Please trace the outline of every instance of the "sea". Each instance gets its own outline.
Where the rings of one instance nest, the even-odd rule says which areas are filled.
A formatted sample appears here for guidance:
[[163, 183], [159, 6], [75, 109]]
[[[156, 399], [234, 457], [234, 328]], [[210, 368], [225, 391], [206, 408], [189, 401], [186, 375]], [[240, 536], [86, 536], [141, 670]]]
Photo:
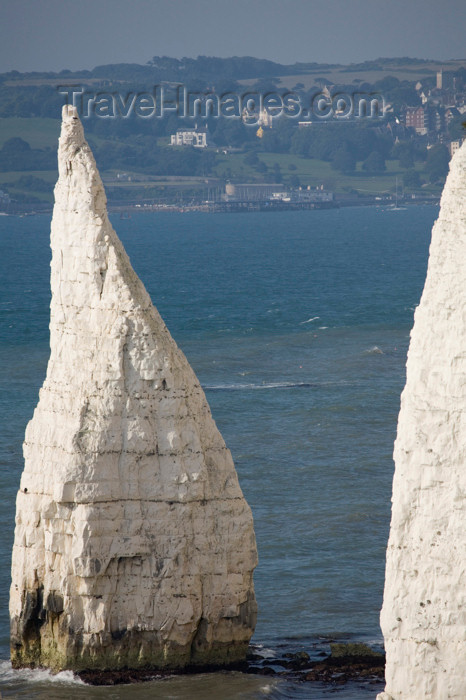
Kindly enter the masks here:
[[[398, 210], [374, 206], [312, 211], [229, 213], [133, 212], [130, 218], [110, 217], [153, 301], [202, 383], [218, 426], [232, 453], [242, 488], [253, 512], [259, 556], [255, 585], [259, 611], [253, 642], [255, 652], [267, 658], [279, 652], [307, 651], [311, 656], [328, 650], [332, 641], [361, 641], [380, 648], [383, 642], [378, 620], [382, 601], [393, 470], [392, 454], [410, 331], [425, 279], [431, 228], [439, 210], [433, 206], [413, 206]], [[22, 217], [0, 216], [0, 416], [0, 693], [2, 698], [49, 700], [87, 699], [138, 700], [143, 698], [183, 700], [237, 700], [301, 698], [357, 700], [374, 697], [381, 688], [357, 683], [334, 687], [232, 672], [166, 678], [142, 684], [99, 688], [87, 686], [67, 672], [53, 676], [47, 671], [13, 671], [9, 662], [8, 602], [16, 493], [21, 479], [23, 433], [36, 405], [48, 358], [50, 214]]]

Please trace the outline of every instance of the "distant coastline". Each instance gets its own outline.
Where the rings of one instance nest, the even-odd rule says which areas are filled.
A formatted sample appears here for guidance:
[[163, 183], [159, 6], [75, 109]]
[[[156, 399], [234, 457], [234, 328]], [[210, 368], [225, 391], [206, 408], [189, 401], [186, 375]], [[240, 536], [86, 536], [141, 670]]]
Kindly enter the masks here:
[[[108, 203], [108, 210], [112, 213], [120, 213], [122, 218], [129, 218], [130, 214], [139, 212], [152, 213], [191, 213], [195, 212], [210, 213], [240, 213], [263, 212], [273, 213], [287, 211], [314, 211], [326, 209], [334, 209], [352, 207], [373, 207], [383, 209], [395, 209], [394, 203], [392, 199], [381, 200], [374, 197], [361, 198], [348, 196], [349, 197], [336, 197], [332, 204], [307, 206], [283, 203], [278, 206], [271, 206], [264, 202], [250, 203], [250, 206], [234, 206], [233, 202], [228, 206], [222, 202], [179, 204], [168, 204], [146, 203], [142, 204], [135, 202], [120, 204]], [[49, 203], [45, 203], [41, 206], [35, 203], [22, 202], [7, 212], [0, 212], [0, 216], [12, 216], [19, 217], [53, 213], [53, 206]], [[399, 203], [403, 208], [418, 206], [438, 206], [440, 202], [439, 196], [428, 196], [404, 200]]]

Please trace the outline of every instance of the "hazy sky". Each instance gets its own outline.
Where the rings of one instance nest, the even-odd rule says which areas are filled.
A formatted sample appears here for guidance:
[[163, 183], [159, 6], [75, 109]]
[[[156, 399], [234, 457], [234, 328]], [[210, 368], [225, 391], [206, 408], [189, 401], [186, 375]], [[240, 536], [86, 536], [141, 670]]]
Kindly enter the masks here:
[[89, 69], [101, 64], [123, 62], [146, 63], [154, 54], [181, 57], [247, 55], [271, 59], [283, 63], [306, 61], [350, 63], [380, 57], [404, 56], [441, 59], [466, 58], [466, 0], [0, 0], [0, 72], [14, 69], [22, 71], [40, 70]]

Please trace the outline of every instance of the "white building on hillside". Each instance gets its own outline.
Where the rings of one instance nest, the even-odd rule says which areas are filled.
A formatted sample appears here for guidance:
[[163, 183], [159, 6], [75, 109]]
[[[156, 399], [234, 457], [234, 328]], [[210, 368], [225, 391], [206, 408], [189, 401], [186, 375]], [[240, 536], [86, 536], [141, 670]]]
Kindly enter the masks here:
[[202, 127], [198, 128], [197, 125], [193, 128], [182, 128], [177, 130], [176, 133], [171, 135], [170, 145], [175, 146], [192, 146], [198, 148], [205, 148], [210, 145], [209, 133], [207, 127]]

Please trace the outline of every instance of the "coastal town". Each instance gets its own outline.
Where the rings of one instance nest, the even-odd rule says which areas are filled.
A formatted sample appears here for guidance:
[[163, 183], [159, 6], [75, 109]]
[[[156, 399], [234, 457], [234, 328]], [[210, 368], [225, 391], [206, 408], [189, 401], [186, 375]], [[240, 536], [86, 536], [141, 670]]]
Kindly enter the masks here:
[[[210, 85], [208, 58], [204, 90], [182, 92], [172, 76], [183, 64], [172, 59], [161, 61], [154, 58], [150, 67], [140, 67], [148, 77], [167, 78], [158, 87], [140, 92], [131, 72], [126, 78], [127, 88], [132, 90], [121, 108], [121, 96], [110, 78], [111, 71], [78, 72], [66, 77], [67, 89], [62, 75], [10, 74], [0, 75], [0, 213], [22, 215], [51, 210], [56, 164], [53, 154], [61, 100], [72, 99], [81, 108], [106, 189], [110, 209], [126, 213], [132, 210], [233, 212], [326, 208], [369, 205], [392, 206], [438, 202], [450, 159], [465, 138], [466, 104], [466, 62], [434, 63], [387, 60], [339, 68], [322, 66], [302, 75], [288, 75], [290, 67], [273, 66], [278, 75], [235, 82], [235, 91], [222, 92], [222, 76], [217, 76], [218, 87]], [[143, 103], [162, 101], [161, 114], [146, 120]], [[243, 75], [258, 73], [253, 58]]]

